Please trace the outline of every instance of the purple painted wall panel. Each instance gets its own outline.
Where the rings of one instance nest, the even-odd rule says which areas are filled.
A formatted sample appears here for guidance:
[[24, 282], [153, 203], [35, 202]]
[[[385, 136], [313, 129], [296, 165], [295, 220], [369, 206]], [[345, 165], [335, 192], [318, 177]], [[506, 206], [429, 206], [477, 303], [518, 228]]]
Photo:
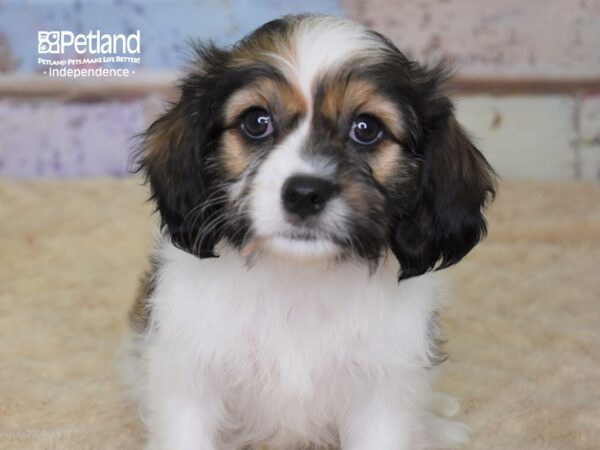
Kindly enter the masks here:
[[0, 101], [0, 173], [21, 178], [57, 176], [62, 177], [110, 175], [119, 176], [126, 175], [129, 150], [133, 143], [132, 137], [143, 130], [148, 121], [149, 101], [145, 99], [125, 102], [115, 101], [92, 103], [64, 103], [52, 100], [33, 102], [27, 101], [5, 100]]

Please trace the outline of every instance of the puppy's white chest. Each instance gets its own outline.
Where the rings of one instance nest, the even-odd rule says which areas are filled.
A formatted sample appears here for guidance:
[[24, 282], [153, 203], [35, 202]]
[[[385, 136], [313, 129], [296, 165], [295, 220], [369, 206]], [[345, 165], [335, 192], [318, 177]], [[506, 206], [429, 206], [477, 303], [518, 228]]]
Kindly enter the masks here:
[[371, 275], [366, 267], [345, 264], [331, 267], [265, 262], [248, 268], [236, 253], [226, 252], [218, 259], [200, 260], [167, 244], [161, 254], [163, 261], [155, 293], [151, 300], [157, 332], [153, 337], [155, 351], [169, 351], [183, 379], [201, 380], [200, 389], [209, 388], [210, 392], [218, 392], [224, 408], [233, 423], [237, 423], [245, 439], [261, 439], [283, 433], [289, 438], [303, 439], [318, 430], [317, 434], [327, 436], [339, 411], [345, 408], [344, 399], [349, 399], [373, 375], [426, 364], [429, 350], [428, 325], [436, 305], [431, 284], [422, 278], [396, 284], [394, 267], [384, 265]]

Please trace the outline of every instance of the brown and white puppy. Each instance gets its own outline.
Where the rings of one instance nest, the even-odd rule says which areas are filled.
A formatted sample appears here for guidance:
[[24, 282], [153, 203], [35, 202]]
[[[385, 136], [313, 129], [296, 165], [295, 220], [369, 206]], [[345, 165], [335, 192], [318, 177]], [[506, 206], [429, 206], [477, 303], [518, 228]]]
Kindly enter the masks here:
[[149, 436], [148, 449], [177, 450], [248, 449], [265, 443], [275, 449], [340, 448], [347, 450], [399, 450], [460, 443], [465, 438], [465, 428], [431, 414], [431, 369], [440, 358], [436, 317], [441, 289], [432, 271], [457, 263], [487, 231], [482, 209], [494, 190], [494, 172], [460, 127], [444, 90], [446, 74], [442, 68], [428, 69], [408, 59], [386, 38], [355, 23], [329, 16], [288, 16], [266, 24], [229, 49], [197, 44], [195, 68], [181, 81], [181, 98], [148, 129], [140, 153], [141, 168], [149, 181], [162, 226], [151, 270], [132, 315], [135, 382]]

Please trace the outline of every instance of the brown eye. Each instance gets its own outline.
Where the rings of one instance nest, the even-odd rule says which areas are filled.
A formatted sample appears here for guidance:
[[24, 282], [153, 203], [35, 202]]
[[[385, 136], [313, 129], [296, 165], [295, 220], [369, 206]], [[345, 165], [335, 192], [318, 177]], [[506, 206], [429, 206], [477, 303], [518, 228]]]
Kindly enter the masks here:
[[369, 115], [362, 114], [357, 116], [353, 122], [348, 136], [355, 142], [362, 145], [370, 145], [379, 142], [383, 137], [383, 129], [379, 121], [375, 118]]
[[271, 135], [274, 130], [271, 118], [268, 112], [263, 109], [257, 108], [253, 108], [246, 112], [242, 118], [241, 127], [242, 131], [251, 139], [262, 139]]

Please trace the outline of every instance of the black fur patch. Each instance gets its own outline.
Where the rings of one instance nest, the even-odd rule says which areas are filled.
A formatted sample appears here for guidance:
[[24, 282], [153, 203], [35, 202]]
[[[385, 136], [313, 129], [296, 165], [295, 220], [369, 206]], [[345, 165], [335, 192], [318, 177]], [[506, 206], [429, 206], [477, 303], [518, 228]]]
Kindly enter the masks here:
[[234, 69], [228, 68], [230, 53], [211, 45], [197, 44], [195, 50], [198, 59], [196, 69], [181, 81], [181, 97], [165, 114], [152, 124], [144, 135], [138, 154], [139, 168], [146, 176], [151, 188], [151, 197], [156, 203], [162, 226], [168, 233], [175, 245], [202, 258], [215, 256], [214, 246], [224, 238], [240, 245], [249, 226], [245, 218], [232, 214], [226, 203], [226, 177], [219, 159], [219, 140], [223, 132], [223, 104], [232, 93], [256, 79], [267, 77], [282, 78], [274, 68], [261, 63], [242, 65]]

